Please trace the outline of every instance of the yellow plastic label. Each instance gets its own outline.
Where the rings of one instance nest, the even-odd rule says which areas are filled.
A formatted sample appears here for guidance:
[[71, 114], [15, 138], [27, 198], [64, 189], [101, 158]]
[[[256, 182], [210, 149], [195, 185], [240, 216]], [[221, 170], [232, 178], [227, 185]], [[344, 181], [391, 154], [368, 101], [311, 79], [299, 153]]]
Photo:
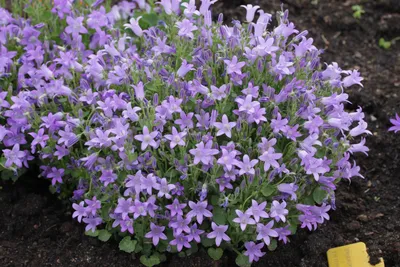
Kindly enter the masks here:
[[372, 266], [369, 262], [369, 257], [365, 243], [361, 242], [356, 243], [348, 245], [334, 248], [328, 250], [327, 252], [329, 267], [385, 267], [384, 262], [382, 258], [380, 258], [380, 263]]

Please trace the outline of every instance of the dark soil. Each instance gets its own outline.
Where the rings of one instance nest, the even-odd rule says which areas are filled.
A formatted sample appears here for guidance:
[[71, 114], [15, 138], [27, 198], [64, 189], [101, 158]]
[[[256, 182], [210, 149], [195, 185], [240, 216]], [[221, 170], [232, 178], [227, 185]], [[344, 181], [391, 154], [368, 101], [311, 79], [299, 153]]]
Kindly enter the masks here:
[[[300, 31], [307, 29], [318, 47], [327, 49], [322, 59], [326, 62], [336, 61], [344, 69], [359, 68], [364, 78], [364, 89], [350, 90], [352, 104], [349, 108], [363, 107], [373, 135], [367, 140], [370, 150], [369, 157], [360, 156], [358, 160], [366, 179], [355, 179], [350, 183], [342, 182], [337, 191], [337, 210], [330, 213], [332, 219], [313, 233], [300, 230], [287, 246], [280, 245], [275, 252], [269, 252], [256, 266], [290, 267], [294, 266], [311, 267], [320, 267], [327, 266], [326, 251], [330, 248], [361, 241], [366, 243], [373, 262], [379, 257], [384, 257], [386, 266], [400, 266], [400, 135], [386, 132], [389, 126], [388, 117], [392, 117], [396, 111], [400, 113], [400, 41], [387, 51], [378, 46], [378, 41], [382, 36], [387, 40], [400, 36], [400, 0], [319, 0], [311, 4], [311, 0], [282, 0], [284, 7], [290, 9], [290, 18]], [[48, 182], [39, 179], [25, 178], [13, 185], [4, 183], [0, 194], [0, 266], [140, 266], [139, 262], [126, 253], [119, 252], [117, 244], [111, 242], [103, 243], [96, 239], [85, 236], [82, 226], [74, 222], [71, 217], [71, 210], [48, 192]], [[270, 13], [280, 9], [281, 2], [277, 0], [250, 1], [230, 0], [220, 1], [216, 4], [216, 11], [223, 11], [226, 21], [243, 18], [245, 10], [238, 5], [251, 3], [260, 5], [264, 10]], [[214, 266], [204, 251], [191, 257], [182, 259], [174, 256], [163, 266]], [[361, 4], [366, 12], [360, 20], [353, 19], [351, 6], [355, 4]], [[234, 266], [234, 257], [224, 256], [218, 266]]]

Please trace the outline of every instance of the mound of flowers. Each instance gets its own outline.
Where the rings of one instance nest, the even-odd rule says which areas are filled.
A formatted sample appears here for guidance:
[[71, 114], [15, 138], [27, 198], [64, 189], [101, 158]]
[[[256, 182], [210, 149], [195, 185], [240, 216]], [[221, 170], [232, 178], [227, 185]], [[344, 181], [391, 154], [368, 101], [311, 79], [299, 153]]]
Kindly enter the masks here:
[[[120, 241], [119, 248], [130, 253], [139, 253], [142, 264], [152, 266], [166, 260], [165, 253], [178, 253], [183, 257], [205, 248], [213, 259], [218, 260], [226, 250], [237, 252], [237, 265], [247, 266], [275, 248], [279, 242], [287, 243], [298, 227], [312, 230], [329, 218], [328, 211], [335, 208], [335, 190], [338, 181], [362, 175], [351, 155], [357, 152], [368, 153], [364, 136], [369, 133], [361, 107], [352, 113], [344, 110], [349, 97], [343, 90], [353, 85], [361, 85], [362, 78], [357, 70], [342, 70], [337, 63], [322, 65], [319, 58], [323, 51], [317, 49], [305, 31], [299, 32], [288, 18], [288, 12], [279, 11], [275, 17], [251, 5], [243, 6], [246, 10], [246, 21], [224, 25], [222, 15], [213, 23], [210, 7], [216, 1], [203, 0], [199, 9], [194, 1], [166, 0], [155, 3], [143, 0], [125, 1], [113, 6], [98, 0], [91, 5], [75, 3], [71, 0], [33, 1], [22, 10], [12, 13], [0, 8], [0, 147], [2, 151], [0, 162], [2, 177], [15, 179], [31, 165], [40, 165], [41, 176], [51, 181], [50, 190], [72, 200], [73, 218], [86, 225], [87, 234], [106, 241], [113, 237]], [[268, 27], [274, 18], [278, 21], [276, 28]]]

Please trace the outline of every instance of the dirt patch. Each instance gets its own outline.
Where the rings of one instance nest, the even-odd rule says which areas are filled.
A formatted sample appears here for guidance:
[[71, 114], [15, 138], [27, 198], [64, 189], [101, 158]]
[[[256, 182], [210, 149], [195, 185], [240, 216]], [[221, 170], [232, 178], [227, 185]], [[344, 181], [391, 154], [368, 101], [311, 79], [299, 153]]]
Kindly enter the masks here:
[[[365, 78], [364, 89], [349, 90], [350, 98], [353, 104], [348, 108], [364, 107], [370, 130], [375, 134], [367, 140], [370, 151], [370, 157], [358, 157], [365, 179], [355, 179], [350, 183], [342, 182], [338, 189], [337, 200], [337, 210], [330, 213], [332, 219], [313, 233], [300, 230], [287, 246], [280, 245], [276, 251], [265, 256], [256, 266], [286, 267], [290, 266], [313, 267], [327, 267], [326, 252], [329, 248], [361, 241], [366, 243], [373, 260], [383, 257], [387, 266], [400, 266], [400, 135], [386, 132], [389, 126], [388, 117], [400, 111], [400, 41], [389, 50], [384, 50], [377, 45], [380, 37], [391, 39], [400, 35], [400, 2], [396, 0], [338, 0], [334, 1], [284, 0], [284, 8], [290, 9], [290, 17], [299, 30], [309, 30], [309, 36], [314, 38], [316, 47], [325, 48], [324, 62], [338, 62], [343, 69], [360, 68], [362, 74]], [[58, 200], [47, 191], [48, 185], [47, 181], [25, 177], [14, 185], [4, 184], [0, 194], [0, 266], [140, 266], [139, 261], [128, 254], [119, 251], [116, 243], [110, 242], [104, 243], [84, 235], [83, 227], [72, 220], [69, 205]], [[244, 17], [244, 10], [239, 5], [251, 3], [260, 5], [266, 12], [273, 12], [280, 9], [281, 1], [273, 0], [251, 1], [227, 0], [217, 2], [215, 11], [224, 11], [226, 22]], [[191, 266], [206, 267], [214, 264], [203, 251], [189, 258], [172, 257], [162, 266]], [[351, 6], [359, 3], [365, 8], [365, 13], [360, 20], [353, 19]], [[234, 258], [227, 255], [219, 262], [218, 266], [233, 266]]]

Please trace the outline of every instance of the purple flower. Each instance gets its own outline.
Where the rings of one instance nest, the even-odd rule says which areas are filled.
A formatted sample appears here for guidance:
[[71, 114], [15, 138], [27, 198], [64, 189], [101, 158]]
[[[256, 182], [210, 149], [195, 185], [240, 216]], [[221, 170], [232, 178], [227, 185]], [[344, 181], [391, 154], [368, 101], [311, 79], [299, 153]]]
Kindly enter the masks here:
[[215, 122], [214, 125], [218, 130], [219, 131], [215, 134], [218, 136], [225, 134], [226, 136], [230, 138], [232, 137], [231, 133], [231, 129], [235, 127], [237, 123], [233, 122], [229, 122], [228, 117], [224, 114], [222, 117], [222, 122]]
[[269, 217], [266, 211], [265, 213], [265, 207], [266, 209], [267, 202], [265, 201], [259, 204], [253, 198], [252, 202], [252, 206], [246, 210], [246, 213], [250, 215], [252, 215], [255, 220], [255, 222], [259, 222], [260, 218], [269, 218]]
[[279, 203], [279, 201], [274, 200], [272, 203], [270, 211], [270, 215], [272, 219], [273, 217], [277, 222], [282, 221], [282, 222], [286, 222], [286, 217], [284, 216], [288, 215], [289, 211], [286, 209], [287, 203], [284, 201], [281, 202], [283, 203]]
[[[152, 195], [152, 190], [153, 188], [156, 189], [158, 183], [157, 182], [157, 177], [152, 174], [148, 174], [146, 178], [142, 175], [139, 176], [141, 180], [140, 179], [140, 184], [141, 190], [145, 190], [146, 191], [148, 195]], [[138, 192], [136, 188], [135, 186], [135, 191]], [[139, 184], [138, 182], [137, 184]]]
[[166, 178], [162, 178], [159, 184], [156, 184], [154, 188], [158, 190], [159, 190], [157, 197], [161, 198], [161, 197], [165, 196], [165, 198], [169, 199], [171, 198], [170, 191], [176, 188], [176, 186], [172, 184], [168, 184]]
[[135, 220], [139, 217], [142, 216], [146, 216], [146, 207], [144, 203], [137, 199], [134, 200], [133, 212], [133, 216]]
[[368, 130], [367, 129], [367, 124], [364, 120], [360, 120], [358, 123], [358, 126], [350, 130], [349, 134], [354, 137], [365, 133], [371, 135], [372, 133]]
[[273, 220], [268, 223], [268, 224], [265, 225], [261, 224], [257, 224], [257, 234], [258, 232], [256, 239], [259, 240], [263, 240], [266, 245], [268, 246], [270, 243], [271, 242], [270, 237], [278, 237], [278, 233], [274, 230], [272, 228], [274, 224], [274, 222]]
[[265, 254], [265, 252], [261, 252], [261, 250], [264, 246], [264, 243], [255, 244], [255, 243], [251, 241], [252, 242], [246, 242], [245, 245], [246, 251], [243, 253], [244, 255], [249, 257], [249, 262], [251, 263], [254, 261], [258, 261], [260, 257], [264, 256]]
[[178, 76], [183, 78], [189, 71], [194, 70], [193, 66], [195, 65], [191, 64], [188, 64], [186, 60], [184, 59], [182, 62], [181, 66], [180, 67], [177, 72], [177, 74]]
[[90, 215], [95, 216], [97, 212], [97, 210], [101, 208], [101, 202], [98, 200], [97, 199], [95, 195], [92, 199], [93, 200], [87, 199], [85, 199], [85, 203], [87, 204], [86, 210], [87, 214], [92, 214]]
[[65, 29], [65, 32], [74, 36], [78, 36], [80, 33], [84, 34], [88, 32], [86, 28], [83, 25], [84, 17], [71, 18], [73, 17], [68, 16], [66, 20], [68, 25]]
[[181, 216], [179, 215], [171, 221], [169, 225], [169, 226], [173, 228], [174, 230], [175, 235], [179, 235], [183, 232], [188, 233], [190, 233], [190, 229], [189, 226], [188, 226], [191, 220], [191, 218], [187, 218], [185, 219]]
[[128, 217], [126, 218], [125, 219], [120, 221], [119, 224], [121, 228], [121, 232], [123, 232], [127, 231], [132, 234], [134, 233], [133, 225], [134, 223], [133, 219], [132, 219]]
[[368, 156], [369, 147], [365, 146], [365, 142], [366, 142], [365, 138], [362, 138], [360, 142], [361, 143], [356, 144], [352, 144], [348, 150], [351, 153], [361, 152]]
[[184, 203], [182, 204], [180, 204], [178, 199], [174, 199], [173, 203], [169, 205], [166, 205], [166, 208], [170, 210], [171, 214], [171, 217], [175, 217], [173, 216], [178, 215], [183, 216], [183, 213], [182, 209], [183, 209], [188, 205]]
[[294, 183], [289, 183], [291, 184], [285, 183], [281, 183], [283, 184], [279, 184], [278, 187], [277, 187], [280, 192], [287, 194], [291, 196], [291, 200], [296, 200], [297, 198], [296, 192], [299, 187]]
[[141, 145], [141, 150], [145, 150], [149, 145], [153, 147], [153, 148], [157, 148], [158, 146], [157, 142], [153, 139], [158, 135], [158, 131], [154, 131], [150, 133], [147, 126], [144, 126], [143, 129], [143, 134], [137, 135], [134, 138], [139, 141], [142, 142]]
[[90, 230], [93, 232], [95, 232], [97, 226], [101, 224], [103, 222], [101, 218], [99, 217], [89, 217], [87, 218], [83, 218], [83, 221], [88, 224], [87, 225], [85, 228], [85, 231], [89, 231]]
[[123, 220], [127, 218], [129, 213], [133, 213], [135, 210], [135, 208], [132, 202], [132, 198], [125, 199], [121, 197], [121, 198], [118, 199], [118, 204], [114, 212], [117, 214], [121, 214]]
[[232, 151], [229, 151], [225, 149], [222, 149], [222, 153], [221, 157], [217, 160], [217, 163], [223, 166], [229, 171], [233, 168], [234, 165], [237, 165], [237, 161], [235, 158], [237, 154], [236, 150]]
[[102, 170], [102, 174], [99, 179], [100, 181], [104, 183], [104, 186], [108, 186], [107, 185], [115, 182], [117, 178], [117, 175], [112, 172], [114, 171], [110, 170]]
[[82, 221], [82, 217], [86, 217], [87, 216], [86, 207], [84, 207], [84, 201], [81, 201], [79, 204], [73, 203], [72, 206], [75, 210], [72, 216], [74, 218], [78, 217], [77, 218], [78, 222], [80, 222]]
[[48, 174], [47, 172], [46, 178], [52, 179], [52, 185], [54, 186], [57, 182], [59, 183], [63, 183], [62, 177], [64, 174], [64, 169], [58, 169], [54, 167], [52, 167], [50, 172]]
[[194, 25], [191, 21], [187, 19], [184, 19], [181, 21], [176, 22], [176, 27], [179, 29], [178, 34], [179, 36], [186, 37], [190, 39], [193, 39], [194, 37], [193, 31], [197, 30], [198, 28], [198, 27]]
[[190, 248], [191, 248], [191, 245], [189, 244], [187, 236], [183, 235], [185, 234], [180, 234], [176, 236], [173, 236], [176, 238], [169, 243], [169, 244], [174, 245], [176, 246], [178, 251], [181, 251], [183, 247]]
[[361, 83], [361, 82], [363, 79], [360, 75], [360, 73], [356, 70], [351, 71], [346, 72], [344, 72], [350, 75], [344, 78], [342, 83], [344, 87], [349, 87], [355, 84], [357, 84], [363, 87], [363, 86]]
[[[26, 155], [27, 154], [23, 151], [20, 151], [20, 146], [19, 144], [15, 144], [12, 149], [13, 150], [7, 149], [2, 150], [6, 159], [5, 165], [3, 165], [7, 168], [13, 165], [14, 164], [21, 169], [23, 160]], [[55, 182], [55, 180], [53, 184], [54, 186]], [[63, 180], [59, 181], [62, 182], [62, 181]]]
[[186, 114], [182, 111], [181, 113], [180, 111], [180, 119], [175, 120], [174, 123], [180, 126], [181, 130], [184, 130], [185, 128], [192, 129], [194, 126], [193, 121], [192, 119], [194, 114], [193, 112]]
[[165, 228], [164, 226], [157, 226], [152, 221], [150, 225], [151, 231], [145, 234], [145, 237], [148, 238], [152, 238], [153, 245], [156, 246], [158, 245], [160, 239], [165, 240], [167, 240], [167, 236], [162, 232], [166, 229]]
[[201, 224], [202, 224], [203, 220], [204, 217], [208, 217], [210, 218], [213, 216], [211, 212], [208, 210], [207, 209], [207, 200], [204, 201], [195, 203], [191, 201], [188, 202], [189, 206], [191, 209], [191, 211], [187, 213], [187, 218], [191, 218], [196, 217], [198, 223]]
[[281, 240], [286, 244], [288, 240], [287, 236], [291, 235], [291, 231], [287, 228], [289, 228], [289, 226], [284, 226], [286, 227], [276, 228], [275, 229], [275, 230], [278, 234], [278, 240], [281, 241]]
[[49, 136], [44, 134], [44, 129], [42, 128], [41, 127], [37, 133], [33, 132], [29, 133], [34, 139], [31, 143], [31, 147], [32, 153], [35, 153], [36, 147], [37, 143], [38, 144], [43, 148], [45, 147], [49, 138]]
[[243, 162], [238, 161], [236, 162], [236, 166], [240, 168], [239, 173], [239, 175], [247, 174], [250, 175], [255, 175], [255, 171], [254, 167], [259, 161], [256, 159], [250, 160], [249, 156], [248, 155], [244, 155], [243, 158]]
[[257, 5], [255, 6], [248, 4], [248, 5], [244, 6], [246, 5], [241, 5], [241, 7], [245, 8], [247, 12], [246, 15], [246, 22], [250, 23], [254, 20], [255, 12], [261, 7]]
[[204, 233], [204, 231], [199, 229], [196, 223], [194, 223], [190, 228], [190, 232], [187, 236], [188, 240], [188, 242], [192, 242], [190, 241], [194, 240], [198, 243], [200, 243], [201, 242], [200, 235]]
[[288, 119], [284, 118], [283, 120], [281, 115], [278, 111], [277, 117], [276, 119], [272, 119], [270, 125], [273, 130], [273, 133], [278, 133], [280, 131], [284, 132], [286, 128], [284, 127], [287, 125], [288, 121]]
[[172, 127], [172, 135], [169, 134], [165, 135], [165, 138], [171, 141], [170, 143], [170, 147], [172, 150], [175, 146], [179, 145], [180, 146], [185, 146], [185, 141], [182, 139], [186, 136], [186, 132], [178, 132], [176, 128], [174, 127]]
[[217, 87], [213, 85], [211, 85], [211, 90], [212, 98], [216, 100], [221, 100], [225, 98], [226, 98], [227, 94], [227, 85], [223, 85], [219, 87]]
[[264, 170], [267, 171], [269, 170], [272, 165], [275, 168], [279, 168], [280, 165], [279, 164], [276, 160], [282, 158], [282, 153], [275, 153], [275, 152], [274, 148], [271, 147], [266, 151], [259, 157], [260, 161], [264, 162]]
[[228, 225], [221, 225], [219, 226], [213, 222], [212, 223], [212, 229], [213, 231], [208, 234], [207, 233], [207, 238], [212, 239], [216, 238], [215, 239], [215, 240], [217, 247], [219, 247], [221, 243], [222, 240], [229, 241], [231, 240], [228, 235], [225, 234], [225, 233], [228, 229]]
[[139, 20], [143, 17], [141, 16], [137, 17], [137, 19], [133, 18], [132, 17], [129, 21], [129, 24], [124, 24], [125, 29], [131, 29], [137, 36], [141, 36], [143, 35], [143, 31], [139, 25]]
[[238, 217], [233, 219], [233, 222], [240, 224], [240, 228], [241, 228], [243, 232], [245, 230], [248, 224], [251, 225], [255, 225], [256, 223], [256, 221], [249, 216], [253, 215], [249, 212], [243, 212], [239, 210], [237, 210], [235, 211], [238, 216]]
[[394, 125], [388, 129], [390, 130], [388, 131], [394, 131], [396, 134], [399, 130], [400, 132], [400, 117], [397, 113], [396, 115], [396, 119], [390, 119], [390, 122]]
[[239, 110], [240, 112], [244, 112], [250, 115], [254, 113], [255, 112], [255, 108], [259, 107], [260, 103], [257, 101], [252, 101], [253, 96], [252, 95], [248, 95], [244, 98], [246, 99], [239, 98], [239, 97], [235, 99], [235, 103], [236, 101], [239, 105]]
[[210, 140], [204, 146], [204, 142], [201, 142], [196, 145], [196, 149], [192, 149], [188, 152], [194, 156], [194, 164], [198, 164], [200, 161], [204, 164], [207, 165], [212, 162], [214, 158], [213, 156], [219, 153], [220, 152], [216, 149], [212, 149], [212, 141]]
[[242, 75], [241, 68], [245, 66], [247, 64], [244, 62], [238, 62], [238, 60], [236, 56], [233, 56], [232, 60], [224, 60], [224, 61], [227, 66], [227, 74], [231, 74], [235, 73], [240, 75], [241, 73]]

